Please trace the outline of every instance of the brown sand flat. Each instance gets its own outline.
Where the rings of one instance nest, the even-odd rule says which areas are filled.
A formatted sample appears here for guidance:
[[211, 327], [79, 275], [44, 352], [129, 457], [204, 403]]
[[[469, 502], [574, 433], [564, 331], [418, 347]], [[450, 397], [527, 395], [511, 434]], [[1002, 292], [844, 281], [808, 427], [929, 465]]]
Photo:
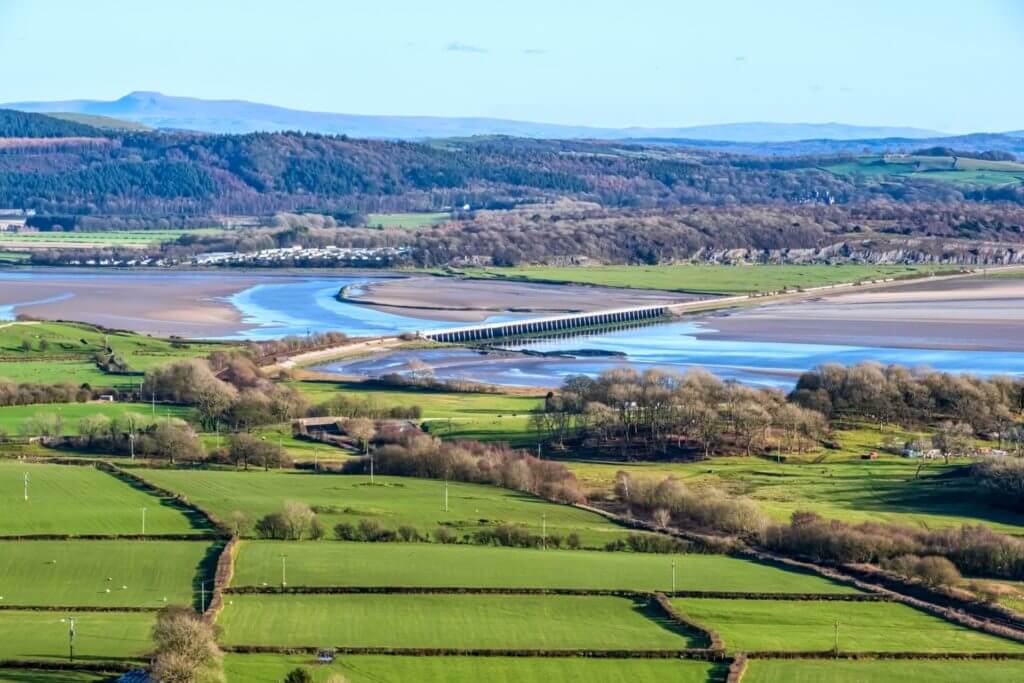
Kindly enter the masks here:
[[245, 329], [240, 313], [228, 302], [220, 299], [266, 280], [257, 276], [228, 274], [154, 273], [125, 273], [97, 274], [88, 278], [49, 276], [44, 279], [13, 279], [0, 282], [0, 305], [67, 297], [50, 302], [17, 307], [16, 312], [43, 318], [82, 321], [117, 329], [127, 329], [160, 336], [210, 337], [227, 335]]
[[477, 322], [495, 314], [516, 313], [540, 316], [642, 305], [652, 305], [697, 300], [699, 296], [652, 290], [632, 290], [582, 285], [560, 285], [506, 281], [459, 279], [429, 276], [415, 276], [369, 284], [361, 293], [350, 296], [350, 300], [384, 311], [406, 316], [457, 322]]
[[766, 306], [723, 314], [703, 316], [697, 320], [709, 329], [700, 337], [752, 341], [793, 342], [946, 349], [1024, 351], [1024, 280], [971, 278], [937, 283], [918, 283], [881, 290], [847, 293], [832, 297]]

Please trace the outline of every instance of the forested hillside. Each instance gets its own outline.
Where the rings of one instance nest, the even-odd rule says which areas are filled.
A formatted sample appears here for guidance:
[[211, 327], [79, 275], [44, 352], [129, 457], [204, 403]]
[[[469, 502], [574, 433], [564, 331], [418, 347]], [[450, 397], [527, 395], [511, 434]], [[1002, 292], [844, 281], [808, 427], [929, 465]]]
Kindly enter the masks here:
[[[45, 213], [168, 216], [226, 214], [267, 214], [280, 210], [330, 212], [346, 210], [371, 211], [434, 210], [468, 204], [473, 208], [502, 208], [566, 197], [614, 208], [649, 209], [686, 205], [783, 204], [852, 204], [877, 200], [898, 201], [956, 202], [966, 199], [1024, 202], [1022, 184], [965, 186], [916, 176], [834, 173], [823, 167], [850, 161], [851, 157], [748, 157], [694, 149], [589, 141], [554, 141], [496, 137], [437, 141], [426, 144], [291, 133], [212, 135], [158, 132], [108, 133], [99, 145], [86, 140], [50, 145], [10, 142], [0, 146], [0, 207], [32, 208]], [[6, 112], [7, 135], [98, 135], [91, 127], [38, 115]]]
[[41, 114], [22, 113], [11, 110], [0, 109], [0, 138], [36, 138], [59, 137], [93, 137], [98, 136], [102, 133], [94, 127], [73, 121], [64, 120]]

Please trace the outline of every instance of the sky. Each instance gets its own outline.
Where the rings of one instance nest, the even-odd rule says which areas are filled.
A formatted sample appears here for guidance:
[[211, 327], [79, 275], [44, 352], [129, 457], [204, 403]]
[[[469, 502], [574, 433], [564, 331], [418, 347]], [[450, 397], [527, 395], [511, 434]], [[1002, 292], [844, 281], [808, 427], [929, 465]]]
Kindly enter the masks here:
[[369, 114], [479, 116], [592, 126], [679, 126], [754, 121], [906, 125], [953, 133], [1024, 129], [1024, 0], [848, 0], [841, 2], [790, 0], [715, 0], [516, 0], [512, 2], [445, 0], [291, 0], [287, 2], [218, 0], [0, 0], [0, 102], [75, 99], [115, 99], [137, 89], [212, 99], [242, 99], [308, 110]]

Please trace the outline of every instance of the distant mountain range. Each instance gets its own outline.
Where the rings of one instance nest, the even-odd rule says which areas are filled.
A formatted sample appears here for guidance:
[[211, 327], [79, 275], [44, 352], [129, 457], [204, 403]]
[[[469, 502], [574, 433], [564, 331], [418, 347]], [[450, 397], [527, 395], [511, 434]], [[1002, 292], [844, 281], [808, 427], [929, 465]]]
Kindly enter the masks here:
[[579, 139], [584, 138], [614, 140], [649, 139], [675, 139], [759, 143], [777, 143], [801, 140], [850, 140], [892, 138], [915, 139], [945, 137], [941, 132], [908, 127], [857, 126], [838, 123], [779, 123], [755, 122], [673, 128], [602, 128], [471, 117], [384, 116], [310, 112], [239, 100], [208, 100], [141, 91], [132, 93], [113, 101], [85, 100], [6, 103], [0, 107], [28, 112], [57, 113], [110, 117], [157, 128], [190, 130], [214, 133], [238, 133], [291, 130], [329, 134], [344, 134], [359, 138], [415, 140], [419, 139], [495, 135], [555, 139]]

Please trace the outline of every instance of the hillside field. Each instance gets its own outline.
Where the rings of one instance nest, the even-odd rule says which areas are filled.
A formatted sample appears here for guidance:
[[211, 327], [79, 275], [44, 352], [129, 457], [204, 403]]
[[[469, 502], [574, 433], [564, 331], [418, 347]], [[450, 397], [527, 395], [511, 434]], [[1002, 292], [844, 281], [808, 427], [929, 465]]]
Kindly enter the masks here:
[[687, 633], [660, 615], [659, 608], [619, 597], [506, 595], [231, 595], [218, 621], [224, 630], [222, 642], [235, 645], [316, 646], [434, 648], [633, 649], [637, 650], [672, 649], [706, 646], [699, 635]]
[[356, 524], [362, 519], [374, 519], [387, 529], [409, 524], [424, 533], [433, 532], [438, 525], [445, 525], [458, 534], [468, 533], [504, 522], [523, 524], [534, 534], [541, 534], [542, 515], [547, 515], [547, 534], [578, 533], [584, 545], [599, 547], [610, 541], [624, 536], [629, 532], [598, 515], [568, 506], [552, 503], [527, 494], [491, 486], [451, 482], [449, 486], [449, 512], [443, 510], [444, 483], [436, 480], [378, 476], [372, 486], [367, 476], [291, 472], [177, 470], [152, 469], [135, 471], [150, 482], [185, 496], [225, 520], [233, 510], [240, 510], [254, 520], [268, 513], [279, 511], [285, 501], [300, 501], [312, 506], [329, 532], [340, 521]]
[[835, 623], [839, 622], [839, 647], [841, 651], [895, 652], [900, 651], [925, 652], [1024, 652], [1024, 644], [995, 637], [954, 624], [898, 603], [761, 600], [697, 599], [674, 599], [673, 604], [685, 614], [700, 624], [718, 631], [730, 651], [827, 651], [833, 649]]
[[0, 541], [0, 573], [3, 604], [20, 606], [161, 607], [167, 604], [193, 604], [193, 582], [198, 576], [210, 576], [219, 546], [202, 542], [166, 541], [89, 540], [85, 541]]
[[[141, 532], [142, 508], [146, 507], [146, 530], [149, 534], [172, 533], [194, 533], [200, 530], [182, 510], [168, 502], [149, 495], [116, 478], [89, 465], [73, 466], [34, 463], [0, 459], [0, 536], [31, 534], [137, 534]], [[23, 485], [26, 472], [29, 476], [29, 500], [24, 500]]]
[[330, 665], [313, 664], [309, 656], [242, 655], [230, 653], [224, 661], [229, 682], [279, 683], [288, 672], [298, 667], [306, 668], [313, 676], [316, 683], [325, 683], [331, 675], [341, 674], [351, 683], [405, 683], [412, 680], [430, 683], [552, 683], [558, 681], [586, 681], [590, 683], [665, 683], [705, 683], [724, 679], [723, 666], [705, 662], [667, 659], [600, 659], [523, 657], [519, 658], [372, 656], [343, 656]]
[[149, 634], [154, 618], [152, 613], [79, 612], [64, 614], [59, 612], [0, 610], [0, 659], [41, 660], [66, 660], [68, 656], [68, 616], [74, 616], [76, 629], [75, 656], [82, 659], [109, 661], [123, 659], [141, 660], [151, 646]]
[[672, 563], [676, 564], [677, 590], [826, 593], [853, 593], [857, 590], [814, 575], [794, 572], [723, 555], [697, 554], [670, 555], [615, 552], [527, 549], [428, 543], [273, 542], [245, 541], [239, 551], [232, 586], [277, 585], [280, 581], [281, 555], [288, 557], [288, 583], [293, 586], [379, 586], [622, 589], [644, 591], [671, 591]]

